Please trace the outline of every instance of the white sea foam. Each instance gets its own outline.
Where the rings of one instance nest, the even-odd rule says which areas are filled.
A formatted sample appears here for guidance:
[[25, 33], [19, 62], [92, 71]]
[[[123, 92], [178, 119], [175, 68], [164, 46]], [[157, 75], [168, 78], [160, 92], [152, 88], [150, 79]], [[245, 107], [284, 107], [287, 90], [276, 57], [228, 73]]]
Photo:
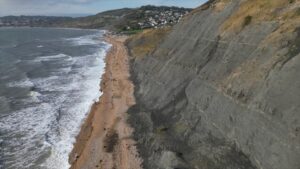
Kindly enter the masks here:
[[[65, 101], [66, 104], [62, 107], [61, 106], [61, 111], [65, 111], [66, 113], [60, 117], [58, 128], [53, 130], [49, 133], [59, 131], [59, 135], [55, 134], [49, 134], [51, 135], [48, 141], [51, 146], [51, 155], [48, 159], [44, 165], [51, 169], [60, 169], [69, 168], [68, 158], [71, 151], [75, 142], [75, 138], [80, 129], [81, 124], [89, 111], [92, 104], [97, 101], [101, 94], [99, 91], [100, 78], [104, 71], [105, 64], [104, 62], [104, 58], [108, 49], [111, 46], [107, 45], [103, 49], [96, 53], [92, 56], [88, 56], [94, 64], [92, 67], [83, 67], [77, 70], [78, 74], [74, 78], [68, 89], [64, 88], [68, 91], [71, 87], [74, 90], [79, 90], [78, 94], [72, 94], [73, 99], [71, 101], [68, 97]], [[85, 66], [86, 57], [77, 57], [76, 63], [80, 63]], [[83, 77], [86, 79], [79, 79]]]
[[7, 84], [7, 87], [27, 87], [25, 88], [33, 87], [34, 85], [30, 79], [26, 78], [24, 79], [19, 81], [11, 82]]
[[71, 62], [72, 58], [73, 57], [63, 54], [59, 54], [55, 55], [47, 56], [42, 56], [35, 59], [35, 61], [48, 61], [59, 60], [63, 59], [66, 60], [70, 60]]
[[[50, 169], [66, 169], [70, 167], [68, 161], [69, 153], [71, 152], [75, 138], [79, 131], [81, 125], [90, 109], [91, 105], [99, 98], [101, 94], [99, 90], [100, 78], [104, 72], [105, 65], [104, 60], [107, 51], [111, 46], [107, 44], [103, 45], [100, 39], [96, 40], [94, 44], [88, 42], [88, 38], [94, 38], [94, 36], [75, 38], [73, 40], [75, 45], [82, 45], [91, 44], [99, 46], [99, 51], [91, 55], [78, 57], [72, 57], [64, 54], [60, 54], [51, 56], [43, 56], [39, 57], [34, 61], [57, 61], [55, 60], [71, 61], [70, 67], [65, 67], [57, 70], [57, 72], [65, 72], [65, 74], [56, 73], [56, 74], [46, 78], [26, 79], [8, 84], [11, 87], [33, 87], [36, 89], [30, 92], [31, 101], [28, 101], [31, 105], [19, 111], [14, 112], [10, 114], [5, 118], [0, 119], [0, 130], [5, 131], [5, 135], [0, 136], [0, 140], [5, 137], [14, 138], [8, 141], [18, 149], [12, 152], [5, 148], [3, 150], [5, 156], [13, 156], [16, 160], [9, 165], [15, 168], [30, 168], [35, 161], [37, 157], [44, 156], [46, 152], [51, 151], [50, 155], [41, 166]], [[74, 67], [71, 65], [78, 65]], [[77, 43], [76, 41], [82, 41]]]
[[[35, 158], [43, 154], [45, 147], [40, 141], [44, 139], [44, 135], [43, 133], [47, 132], [49, 123], [53, 122], [55, 119], [53, 116], [53, 107], [47, 103], [43, 103], [36, 107], [26, 108], [11, 114], [4, 119], [0, 119], [0, 127], [2, 131], [7, 131], [6, 135], [2, 135], [2, 137], [10, 137], [11, 139], [5, 141], [10, 143], [10, 145], [15, 147], [15, 151], [11, 152], [8, 147], [3, 147], [2, 153], [6, 156], [13, 156], [16, 160], [11, 165], [11, 167], [16, 168], [27, 168], [31, 165], [30, 162], [34, 161]], [[40, 147], [32, 153], [30, 150], [37, 147]], [[42, 115], [41, 116], [41, 112], [47, 112]]]
[[71, 38], [65, 39], [68, 41], [73, 45], [75, 46], [90, 45], [97, 45], [101, 43], [103, 41], [100, 38], [102, 34], [100, 33], [96, 33], [98, 34], [83, 36], [75, 38]]

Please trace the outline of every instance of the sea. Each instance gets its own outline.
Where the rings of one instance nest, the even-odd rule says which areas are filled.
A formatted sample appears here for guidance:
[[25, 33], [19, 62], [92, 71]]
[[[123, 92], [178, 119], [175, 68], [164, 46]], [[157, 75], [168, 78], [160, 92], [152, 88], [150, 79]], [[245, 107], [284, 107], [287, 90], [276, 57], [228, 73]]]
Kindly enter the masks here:
[[65, 29], [47, 28], [0, 28], [0, 169], [66, 169], [70, 167], [68, 160], [69, 154], [72, 150], [75, 139], [92, 105], [101, 95], [99, 88], [101, 77], [104, 72], [105, 63], [104, 59], [110, 47], [104, 40], [105, 31], [97, 30]]

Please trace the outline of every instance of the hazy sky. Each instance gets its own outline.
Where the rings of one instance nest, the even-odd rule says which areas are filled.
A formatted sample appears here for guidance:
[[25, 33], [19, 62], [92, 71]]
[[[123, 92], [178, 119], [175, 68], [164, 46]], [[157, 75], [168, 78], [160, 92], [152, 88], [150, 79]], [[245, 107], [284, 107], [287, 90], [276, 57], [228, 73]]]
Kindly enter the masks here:
[[136, 7], [149, 4], [156, 5], [168, 5], [184, 7], [191, 7], [189, 8], [197, 7], [207, 0], [0, 0], [0, 16], [9, 15], [62, 15], [85, 14], [94, 14], [103, 11], [111, 9], [116, 9], [126, 7]]

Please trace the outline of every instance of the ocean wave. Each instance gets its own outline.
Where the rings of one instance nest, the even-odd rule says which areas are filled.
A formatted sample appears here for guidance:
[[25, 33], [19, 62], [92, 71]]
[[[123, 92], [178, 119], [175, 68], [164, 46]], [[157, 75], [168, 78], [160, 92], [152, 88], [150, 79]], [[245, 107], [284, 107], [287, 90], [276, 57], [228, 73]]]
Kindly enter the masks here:
[[[104, 63], [103, 59], [106, 53], [102, 52], [97, 54], [99, 58], [97, 60], [98, 64], [91, 67], [87, 67], [80, 69], [82, 70], [77, 73], [81, 76], [73, 77], [74, 81], [70, 84], [69, 88], [59, 88], [61, 89], [70, 90], [72, 87], [73, 92], [67, 99], [62, 102], [63, 106], [59, 108], [59, 116], [47, 134], [48, 142], [51, 146], [51, 155], [44, 165], [45, 166], [51, 166], [50, 169], [63, 168], [60, 166], [67, 166], [64, 168], [69, 168], [68, 160], [68, 156], [72, 149], [75, 138], [78, 132], [83, 121], [89, 111], [92, 104], [97, 101], [101, 94], [99, 91], [100, 78], [102, 73], [104, 72]], [[73, 91], [77, 89], [77, 92]]]
[[101, 44], [103, 40], [101, 38], [102, 33], [96, 33], [98, 34], [89, 35], [73, 38], [68, 38], [64, 40], [66, 40], [74, 46], [91, 45], [97, 45]]
[[[110, 45], [101, 41], [101, 35], [97, 35], [85, 36], [86, 40], [81, 37], [77, 39], [73, 37], [74, 45], [76, 40], [80, 41], [76, 45], [94, 44], [100, 47], [94, 54], [73, 57], [62, 53], [50, 56], [41, 56], [34, 59], [35, 62], [49, 62], [56, 61], [62, 65], [49, 74], [47, 77], [29, 78], [9, 83], [8, 87], [26, 87], [30, 88], [28, 95], [30, 98], [22, 101], [29, 105], [25, 108], [12, 112], [4, 118], [0, 118], [0, 133], [5, 133], [0, 135], [0, 140], [3, 140], [3, 145], [10, 145], [1, 148], [3, 154], [0, 153], [0, 159], [6, 158], [5, 165], [6, 168], [36, 168], [59, 169], [65, 169], [69, 168], [68, 157], [72, 149], [75, 138], [79, 131], [82, 123], [86, 117], [92, 104], [100, 98], [101, 92], [99, 91], [100, 79], [104, 71], [105, 64], [104, 59]], [[91, 38], [92, 43], [86, 39]], [[94, 41], [95, 37], [100, 37]]]
[[63, 60], [61, 59], [66, 60], [70, 60], [71, 62], [72, 58], [72, 57], [65, 54], [61, 54], [63, 53], [60, 54], [47, 56], [42, 56], [35, 59], [34, 61], [48, 61], [59, 60]]
[[7, 87], [14, 87], [29, 88], [34, 87], [34, 85], [30, 79], [26, 78], [25, 79], [17, 81], [11, 82], [7, 84]]

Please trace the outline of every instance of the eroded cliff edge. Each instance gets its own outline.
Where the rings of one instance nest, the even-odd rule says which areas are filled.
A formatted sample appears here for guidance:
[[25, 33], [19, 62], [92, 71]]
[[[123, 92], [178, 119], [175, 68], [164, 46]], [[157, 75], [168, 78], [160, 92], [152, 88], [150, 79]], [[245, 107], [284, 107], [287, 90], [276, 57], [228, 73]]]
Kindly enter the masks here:
[[[132, 78], [136, 86], [135, 93], [137, 104], [129, 110], [130, 117], [129, 121], [135, 129], [135, 135], [140, 153], [144, 159], [144, 168], [149, 169], [159, 168], [164, 169], [186, 168], [205, 169], [299, 169], [300, 165], [300, 57], [300, 21], [299, 2], [295, 0], [212, 0], [191, 13], [172, 29], [153, 51], [141, 52], [135, 52], [131, 62]], [[126, 44], [132, 53], [134, 45], [147, 41], [144, 36], [130, 41]]]

